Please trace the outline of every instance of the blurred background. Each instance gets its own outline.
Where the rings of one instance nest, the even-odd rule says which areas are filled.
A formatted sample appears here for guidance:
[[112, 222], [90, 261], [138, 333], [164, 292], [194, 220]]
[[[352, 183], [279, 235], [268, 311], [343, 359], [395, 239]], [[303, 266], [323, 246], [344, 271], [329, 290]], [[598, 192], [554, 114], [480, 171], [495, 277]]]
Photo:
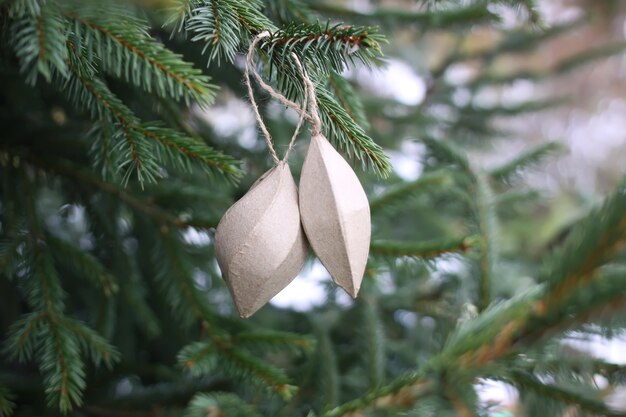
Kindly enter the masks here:
[[[353, 67], [343, 74], [356, 85], [364, 101], [374, 140], [384, 143], [400, 143], [399, 149], [389, 151], [395, 174], [406, 181], [414, 181], [422, 176], [425, 147], [419, 143], [421, 131], [441, 129], [456, 136], [452, 138], [464, 148], [474, 164], [488, 171], [539, 145], [558, 144], [545, 163], [527, 168], [516, 177], [516, 186], [541, 195], [531, 209], [522, 208], [509, 223], [511, 233], [501, 233], [501, 243], [513, 250], [521, 245], [531, 253], [539, 254], [619, 184], [626, 172], [626, 53], [626, 4], [620, 1], [566, 0], [538, 0], [534, 9], [494, 5], [490, 9], [502, 19], [496, 24], [465, 27], [461, 15], [458, 22], [412, 25], [411, 17], [397, 19], [390, 12], [384, 31], [390, 42], [383, 48], [387, 62], [380, 68]], [[462, 2], [429, 1], [423, 2], [390, 0], [386, 1], [353, 0], [310, 4], [313, 9], [365, 23], [385, 23], [385, 10], [422, 13]], [[207, 110], [203, 115], [217, 131], [227, 136], [236, 134], [242, 147], [258, 148], [255, 119], [246, 102], [225, 91], [220, 105]], [[329, 274], [316, 260], [290, 285], [271, 301], [274, 306], [306, 312], [327, 302]], [[572, 335], [564, 342], [570, 347], [619, 364], [626, 364], [626, 333], [609, 338]], [[482, 401], [495, 404], [495, 410], [515, 410], [519, 396], [512, 386], [487, 380], [479, 390]], [[466, 266], [453, 258], [436, 261], [435, 271], [461, 273]], [[626, 390], [618, 390], [609, 397], [612, 404], [626, 411]], [[343, 291], [333, 294], [343, 306], [350, 307], [353, 302]], [[596, 381], [600, 389], [607, 386], [607, 380], [599, 376]], [[430, 118], [446, 126], [431, 126]], [[273, 108], [275, 116], [281, 113], [279, 108]], [[295, 114], [287, 113], [295, 121]]]

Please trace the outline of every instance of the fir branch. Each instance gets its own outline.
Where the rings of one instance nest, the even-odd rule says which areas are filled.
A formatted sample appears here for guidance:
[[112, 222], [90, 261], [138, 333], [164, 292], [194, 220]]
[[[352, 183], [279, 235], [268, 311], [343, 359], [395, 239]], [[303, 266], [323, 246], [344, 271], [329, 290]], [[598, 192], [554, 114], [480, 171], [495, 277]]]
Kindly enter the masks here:
[[599, 375], [605, 377], [611, 384], [622, 385], [626, 382], [626, 365], [611, 363], [601, 359], [590, 358], [586, 357], [566, 357], [559, 355], [556, 358], [547, 360], [543, 358], [538, 361], [521, 361], [521, 365], [523, 369], [529, 372], [535, 371], [540, 374], [557, 375], [557, 374], [570, 373], [576, 374], [583, 378], [591, 377], [595, 375]]
[[15, 398], [14, 394], [9, 391], [4, 385], [0, 384], [0, 417], [7, 417], [11, 416], [16, 406], [13, 401]]
[[241, 332], [231, 338], [234, 345], [252, 348], [260, 348], [266, 351], [268, 350], [287, 349], [293, 351], [294, 353], [307, 352], [311, 351], [315, 346], [315, 340], [310, 337], [292, 333], [279, 331], [262, 330]]
[[393, 187], [389, 187], [384, 193], [375, 197], [370, 200], [370, 211], [374, 214], [395, 203], [400, 203], [404, 200], [410, 197], [428, 190], [433, 186], [442, 187], [450, 186], [452, 183], [452, 179], [450, 175], [442, 171], [437, 172], [432, 172], [421, 175], [417, 180], [409, 182], [404, 182]]
[[249, 379], [257, 384], [266, 388], [278, 394], [287, 401], [295, 394], [296, 387], [290, 385], [288, 377], [280, 370], [258, 359], [244, 350], [233, 345], [231, 340], [226, 336], [211, 335], [211, 339], [203, 342], [195, 342], [181, 350], [178, 356], [178, 362], [193, 374], [197, 376], [211, 373], [218, 369], [229, 376], [245, 382]]
[[120, 355], [116, 348], [112, 345], [104, 338], [92, 329], [83, 323], [77, 320], [69, 318], [63, 318], [62, 321], [63, 326], [67, 327], [80, 342], [81, 350], [88, 353], [91, 358], [94, 365], [99, 366], [102, 364], [110, 369], [114, 364], [120, 360]]
[[[193, 220], [186, 220], [175, 216], [155, 205], [134, 196], [116, 185], [104, 181], [94, 175], [89, 171], [65, 161], [55, 161], [45, 160], [33, 155], [22, 155], [21, 157], [35, 166], [39, 168], [62, 176], [67, 177], [96, 188], [101, 191], [117, 198], [122, 202], [135, 210], [139, 213], [147, 215], [153, 219], [160, 225], [170, 225], [177, 228], [197, 227]], [[214, 226], [211, 225], [205, 225], [206, 228]]]
[[289, 24], [290, 22], [297, 21], [305, 23], [311, 23], [314, 19], [313, 12], [308, 4], [300, 0], [278, 0], [276, 1], [266, 2], [269, 10], [275, 16], [277, 20], [284, 24]]
[[49, 406], [59, 408], [63, 414], [71, 411], [74, 407], [82, 404], [82, 394], [86, 385], [84, 364], [80, 357], [80, 349], [74, 334], [57, 320], [49, 316], [47, 322], [42, 326], [40, 337], [47, 342], [41, 345], [40, 362], [40, 367], [44, 376], [44, 384]]
[[184, 347], [177, 355], [177, 359], [180, 364], [190, 371], [191, 374], [197, 376], [212, 373], [218, 365], [217, 350], [212, 342], [195, 342]]
[[570, 57], [560, 62], [554, 67], [553, 71], [558, 74], [561, 74], [572, 71], [591, 62], [593, 62], [623, 53], [626, 48], [626, 42], [622, 41], [606, 45], [598, 46], [594, 48], [591, 48]]
[[66, 23], [53, 4], [47, 4], [36, 14], [27, 15], [13, 22], [11, 30], [15, 52], [20, 62], [20, 71], [25, 74], [27, 82], [34, 85], [37, 79], [38, 74], [42, 75], [47, 82], [51, 81], [53, 72], [57, 71], [63, 75], [67, 74]]
[[209, 394], [201, 393], [194, 396], [184, 414], [185, 417], [220, 417], [224, 416], [233, 417], [261, 417], [256, 408], [248, 404], [234, 394], [230, 393], [213, 392]]
[[[177, 166], [191, 173], [193, 162], [198, 162], [200, 167], [204, 168], [205, 172], [209, 173], [219, 172], [234, 180], [238, 179], [242, 174], [241, 170], [237, 167], [236, 162], [233, 158], [213, 149], [201, 141], [181, 134], [177, 131], [162, 127], [154, 123], [144, 123], [136, 127], [136, 128], [142, 135], [157, 142], [162, 145], [166, 155], [171, 164]], [[184, 160], [180, 158], [181, 154], [185, 156]]]
[[[78, 55], [73, 54], [70, 66], [73, 75], [62, 81], [62, 89], [70, 99], [74, 101], [77, 107], [86, 109], [92, 117], [101, 119], [103, 123], [111, 123], [111, 129], [114, 145], [111, 153], [117, 156], [115, 163], [117, 170], [124, 172], [122, 181], [126, 184], [134, 172], [141, 183], [145, 181], [154, 182], [159, 174], [159, 167], [149, 143], [143, 135], [132, 128], [140, 123], [132, 112], [111, 92], [103, 81], [95, 77], [93, 68]], [[76, 50], [76, 46], [70, 43], [70, 49]], [[102, 158], [108, 158], [108, 154]]]
[[[27, 284], [27, 299], [33, 308], [44, 313], [49, 319], [53, 319], [62, 314], [64, 307], [64, 300], [65, 294], [63, 290], [51, 255], [45, 246], [44, 241], [39, 241], [31, 243], [31, 250], [33, 251], [32, 268], [29, 272], [29, 278]], [[37, 235], [35, 231], [32, 238], [35, 239]]]
[[127, 271], [128, 278], [120, 283], [120, 295], [132, 309], [135, 313], [137, 317], [137, 321], [141, 324], [141, 328], [146, 334], [150, 338], [156, 337], [162, 333], [161, 326], [155, 312], [148, 303], [146, 294], [147, 290], [146, 286], [134, 259], [128, 252], [121, 249], [123, 244], [119, 237], [120, 236], [116, 236], [116, 247], [119, 248], [116, 253], [123, 270]]
[[197, 42], [201, 41], [204, 45], [202, 52], [204, 53], [209, 49], [209, 62], [217, 60], [219, 65], [220, 59], [225, 59], [230, 62], [233, 62], [240, 41], [238, 36], [239, 32], [239, 23], [234, 1], [228, 0], [211, 0], [206, 2], [204, 6], [200, 7], [194, 8], [191, 17], [187, 20], [186, 28], [192, 35], [191, 41]]
[[155, 277], [171, 309], [181, 322], [183, 326], [189, 326], [197, 320], [204, 321], [209, 321], [213, 319], [213, 314], [208, 304], [208, 299], [205, 293], [197, 287], [188, 263], [182, 256], [179, 240], [174, 238], [173, 233], [166, 227], [162, 227], [160, 240], [155, 243], [154, 260], [159, 266]]
[[594, 211], [575, 227], [568, 237], [563, 247], [549, 257], [544, 274], [548, 282], [550, 293], [543, 304], [537, 306], [540, 311], [545, 310], [552, 304], [557, 302], [572, 289], [589, 283], [594, 277], [598, 268], [607, 262], [618, 251], [626, 245], [626, 192], [623, 184], [604, 204], [600, 209]]
[[626, 270], [622, 269], [615, 270], [603, 270], [601, 275], [585, 285], [574, 288], [557, 300], [553, 299], [553, 294], [549, 293], [535, 304], [530, 315], [525, 321], [523, 330], [520, 330], [514, 341], [518, 345], [528, 345], [562, 332], [566, 330], [578, 327], [594, 319], [602, 319], [623, 310], [626, 306]]
[[432, 11], [414, 11], [398, 8], [378, 8], [368, 12], [362, 12], [329, 2], [317, 2], [310, 5], [313, 9], [321, 13], [343, 17], [358, 20], [391, 22], [394, 23], [416, 25], [421, 28], [449, 28], [452, 26], [464, 26], [485, 23], [495, 23], [500, 20], [499, 16], [489, 10], [488, 5], [483, 2], [479, 2], [461, 7]]
[[317, 344], [316, 354], [312, 365], [315, 373], [313, 378], [322, 393], [323, 403], [323, 408], [334, 407], [339, 402], [340, 388], [340, 376], [337, 355], [326, 324], [315, 323], [315, 327]]
[[289, 401], [297, 391], [297, 386], [291, 385], [291, 381], [283, 371], [260, 360], [248, 352], [237, 348], [232, 347], [227, 350], [222, 350], [220, 357], [220, 367], [230, 374], [243, 380], [248, 378], [273, 392], [277, 394], [286, 401]]
[[98, 57], [97, 65], [101, 66], [104, 70], [150, 92], [154, 91], [157, 95], [185, 101], [188, 105], [194, 102], [206, 107], [213, 102], [216, 87], [209, 82], [210, 78], [202, 73], [200, 69], [194, 68], [192, 64], [184, 61], [180, 55], [174, 53], [149, 35], [149, 26], [147, 22], [134, 16], [132, 11], [127, 7], [107, 2], [87, 2], [86, 5], [78, 4], [67, 8], [64, 14], [75, 22], [74, 29], [76, 46], [86, 49], [87, 55]]
[[97, 258], [87, 252], [79, 249], [70, 243], [47, 233], [45, 240], [57, 262], [64, 263], [69, 267], [77, 271], [79, 275], [83, 275], [92, 280], [99, 286], [108, 298], [118, 291], [118, 287], [117, 278], [107, 271]]
[[262, 10], [266, 5], [263, 0], [251, 0], [246, 2], [234, 1], [232, 3], [238, 15], [239, 21], [246, 34], [254, 34], [259, 33], [265, 30], [272, 31], [276, 30], [276, 27], [270, 19], [265, 16]]
[[435, 384], [421, 373], [418, 372], [405, 375], [397, 379], [393, 382], [383, 387], [373, 390], [358, 398], [351, 401], [347, 402], [324, 413], [319, 417], [355, 417], [361, 415], [363, 411], [370, 409], [387, 408], [395, 406], [404, 407], [415, 404], [418, 400], [433, 394], [436, 388]]
[[359, 303], [360, 311], [360, 324], [359, 329], [360, 336], [364, 343], [364, 348], [369, 381], [369, 388], [374, 389], [383, 385], [385, 378], [385, 361], [386, 357], [385, 353], [386, 340], [385, 329], [376, 301], [363, 297]]
[[342, 72], [349, 63], [353, 64], [358, 61], [368, 66], [378, 62], [382, 54], [380, 44], [387, 41], [374, 27], [361, 27], [337, 24], [332, 26], [328, 23], [324, 25], [318, 22], [313, 24], [292, 24], [275, 32], [269, 37], [262, 39], [259, 44], [260, 49], [266, 52], [273, 64], [291, 61], [291, 53], [296, 54], [301, 61], [306, 62], [318, 71], [328, 74], [332, 72]]
[[189, 16], [191, 15], [193, 10], [200, 4], [200, 0], [172, 0], [167, 2], [163, 10], [165, 17], [165, 21], [164, 26], [172, 27], [174, 31], [182, 31]]
[[589, 395], [589, 387], [585, 387], [585, 390], [574, 390], [554, 385], [541, 382], [539, 378], [530, 373], [519, 371], [511, 371], [511, 377], [508, 381], [526, 392], [530, 391], [535, 393], [541, 397], [569, 405], [573, 405], [581, 411], [590, 413], [594, 415], [599, 415], [609, 417], [616, 417], [625, 415], [622, 411], [612, 410], [600, 399], [594, 398]]
[[457, 166], [459, 168], [471, 179], [474, 177], [472, 168], [466, 155], [462, 154], [460, 150], [456, 149], [449, 141], [439, 140], [429, 136], [424, 136], [418, 140], [427, 146], [429, 153], [443, 163]]
[[168, 10], [168, 16], [166, 25], [172, 26], [179, 31], [184, 29], [187, 34], [191, 35], [191, 41], [204, 43], [202, 53], [209, 52], [209, 63], [215, 60], [219, 63], [223, 58], [232, 63], [241, 45], [241, 38], [267, 30], [272, 31], [277, 29], [273, 24], [261, 11], [263, 3], [259, 0], [254, 0], [243, 2], [232, 0], [175, 0]]
[[[80, 356], [83, 350], [90, 352], [95, 364], [103, 362], [109, 366], [117, 359], [117, 353], [106, 341], [92, 330], [76, 321], [67, 318], [64, 314], [63, 292], [49, 248], [44, 241], [35, 240], [32, 244], [33, 266], [26, 283], [27, 298], [36, 311], [25, 316], [13, 326], [7, 347], [14, 356], [21, 360], [28, 360], [34, 355], [37, 359], [43, 376], [47, 399], [50, 406], [57, 406], [64, 414], [82, 403], [82, 394], [85, 388], [85, 376], [84, 363]], [[40, 239], [44, 236], [36, 224], [31, 224], [31, 233]]]
[[373, 255], [377, 255], [399, 257], [415, 257], [425, 259], [429, 259], [449, 253], [466, 252], [471, 248], [480, 244], [481, 240], [478, 236], [468, 236], [458, 239], [449, 239], [433, 241], [417, 242], [411, 242], [373, 241], [370, 246], [370, 250]]
[[[123, 182], [127, 183], [132, 173], [136, 172], [140, 182], [155, 182], [160, 173], [159, 161], [167, 160], [172, 164], [186, 170], [191, 170], [192, 166], [198, 166], [208, 174], [218, 172], [233, 180], [239, 177], [241, 173], [234, 159], [210, 147], [203, 142], [188, 137], [174, 130], [161, 127], [154, 123], [142, 123], [108, 88], [103, 81], [95, 77], [93, 70], [79, 55], [74, 55], [70, 68], [74, 76], [68, 78], [62, 86], [67, 95], [79, 105], [87, 109], [94, 118], [100, 118], [106, 127], [112, 121], [111, 127], [114, 144], [110, 150], [118, 170], [123, 172]], [[103, 155], [99, 160], [108, 160], [109, 156]], [[109, 151], [108, 147], [101, 152]]]
[[329, 90], [333, 92], [335, 97], [340, 104], [346, 111], [353, 121], [363, 128], [364, 130], [368, 130], [370, 126], [369, 121], [366, 116], [363, 104], [358, 95], [348, 80], [336, 72], [332, 71], [329, 76], [328, 79]]
[[28, 235], [19, 235], [17, 236], [10, 236], [0, 239], [0, 272], [10, 276], [12, 270], [13, 264], [21, 260], [19, 256], [21, 247], [22, 249], [28, 239]]
[[14, 322], [8, 332], [9, 336], [5, 343], [4, 350], [11, 358], [16, 359], [20, 362], [30, 361], [33, 356], [35, 350], [38, 346], [39, 337], [38, 335], [39, 329], [45, 318], [45, 316], [42, 312], [36, 311], [24, 315], [19, 319]]
[[17, 1], [12, 1], [8, 4], [8, 8], [9, 16], [15, 18], [20, 18], [25, 16], [29, 16], [34, 17], [39, 15], [45, 0], [21, 0]]
[[330, 92], [318, 85], [316, 88], [318, 103], [325, 132], [328, 136], [339, 147], [345, 149], [349, 156], [353, 155], [358, 159], [360, 159], [364, 167], [369, 166], [378, 174], [385, 177], [391, 172], [391, 164], [388, 156], [384, 153], [382, 148], [369, 137], [365, 133], [361, 127], [355, 123], [342, 106], [335, 100]]
[[453, 361], [460, 364], [465, 370], [482, 366], [511, 352], [511, 347], [516, 336], [526, 323], [533, 305], [544, 293], [544, 289], [539, 287], [508, 300], [492, 304], [474, 319], [460, 323], [448, 339], [441, 355], [440, 362]]
[[476, 180], [475, 195], [475, 210], [481, 237], [480, 240], [480, 269], [481, 273], [480, 278], [478, 303], [480, 311], [487, 308], [491, 301], [491, 286], [494, 279], [494, 268], [497, 261], [496, 241], [497, 239], [497, 218], [493, 194], [487, 178], [483, 173], [475, 173], [474, 176]]
[[564, 150], [564, 146], [558, 142], [547, 142], [532, 148], [520, 155], [496, 168], [492, 169], [489, 173], [490, 177], [499, 181], [508, 181], [513, 177], [517, 175], [528, 166], [537, 164], [547, 157]]

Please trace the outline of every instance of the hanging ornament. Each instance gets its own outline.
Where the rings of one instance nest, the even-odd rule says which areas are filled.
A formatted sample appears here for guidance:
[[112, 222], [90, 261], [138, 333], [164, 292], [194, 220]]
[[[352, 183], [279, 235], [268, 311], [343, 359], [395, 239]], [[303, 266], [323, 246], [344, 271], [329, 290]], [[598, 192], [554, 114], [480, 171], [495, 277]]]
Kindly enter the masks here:
[[355, 298], [359, 290], [365, 269], [369, 252], [371, 229], [369, 204], [365, 193], [356, 175], [349, 165], [323, 135], [319, 134], [312, 137], [301, 173], [299, 196], [301, 219], [306, 235], [314, 251], [333, 278], [335, 282]]
[[307, 238], [317, 256], [329, 272], [335, 282], [356, 299], [366, 266], [370, 246], [371, 224], [369, 205], [366, 195], [356, 175], [349, 165], [321, 133], [321, 122], [318, 112], [314, 86], [300, 63], [296, 60], [304, 80], [309, 100], [310, 118], [312, 125], [312, 137], [301, 173], [299, 196], [301, 219]]
[[[292, 148], [305, 115], [302, 110], [296, 129], [283, 159], [279, 159], [272, 144], [270, 135], [261, 117], [253, 95], [249, 74], [250, 69], [263, 88], [271, 88], [264, 83], [254, 68], [253, 61], [254, 48], [261, 38], [270, 35], [265, 32], [253, 39], [248, 54], [244, 73], [252, 106], [270, 152], [276, 166], [265, 173], [240, 200], [235, 203], [224, 215], [217, 227], [215, 239], [215, 248], [217, 260], [240, 316], [246, 318], [253, 314], [292, 281], [297, 275], [305, 263], [308, 253], [308, 246], [301, 226], [298, 199], [298, 191], [289, 167], [286, 161]], [[286, 100], [273, 90], [268, 90], [272, 96]], [[288, 102], [290, 106], [301, 109], [296, 103]]]
[[281, 161], [278, 165], [266, 172], [244, 196], [228, 210], [221, 220], [217, 228], [215, 240], [215, 249], [218, 262], [241, 317], [249, 317], [292, 281], [305, 263], [309, 251], [300, 223], [297, 188], [287, 163]]

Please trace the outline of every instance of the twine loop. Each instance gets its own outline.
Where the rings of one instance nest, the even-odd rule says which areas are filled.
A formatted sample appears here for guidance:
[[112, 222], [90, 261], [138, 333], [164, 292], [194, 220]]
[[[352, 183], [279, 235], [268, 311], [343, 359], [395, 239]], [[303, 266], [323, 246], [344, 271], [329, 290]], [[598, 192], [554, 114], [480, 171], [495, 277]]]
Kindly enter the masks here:
[[[291, 54], [302, 77], [305, 92], [302, 105], [300, 105], [284, 96], [264, 81], [254, 65], [254, 53], [259, 42], [271, 34], [267, 31], [263, 31], [256, 36], [251, 43], [246, 58], [244, 74], [249, 97], [255, 116], [274, 162], [278, 164], [287, 160], [293, 148], [296, 139], [305, 117], [311, 126], [311, 135], [314, 136], [321, 133], [321, 122], [317, 100], [315, 93], [315, 87], [312, 81], [309, 77], [304, 67], [295, 53]], [[250, 72], [261, 88], [274, 98], [284, 105], [294, 110], [299, 116], [295, 130], [282, 160], [279, 157], [273, 145], [272, 139], [268, 129], [264, 122], [255, 99], [250, 78]], [[307, 114], [307, 106], [309, 110]]]

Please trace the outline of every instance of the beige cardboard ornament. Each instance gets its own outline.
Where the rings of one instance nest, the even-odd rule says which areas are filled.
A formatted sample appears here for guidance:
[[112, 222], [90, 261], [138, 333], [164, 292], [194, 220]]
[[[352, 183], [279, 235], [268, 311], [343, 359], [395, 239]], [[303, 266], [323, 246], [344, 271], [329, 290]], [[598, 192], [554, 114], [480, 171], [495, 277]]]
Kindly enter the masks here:
[[253, 314], [294, 279], [305, 263], [308, 252], [307, 244], [300, 222], [297, 188], [287, 163], [282, 162], [264, 174], [246, 194], [226, 212], [217, 227], [215, 239], [216, 256], [224, 278], [227, 283], [240, 316], [245, 318]]
[[[253, 314], [294, 279], [305, 263], [308, 253], [308, 245], [301, 226], [298, 199], [298, 191], [290, 170], [287, 160], [305, 116], [305, 112], [295, 103], [288, 100], [265, 84], [254, 68], [253, 58], [255, 46], [263, 38], [270, 35], [264, 31], [252, 40], [247, 56], [244, 74], [252, 107], [273, 160], [276, 166], [268, 171], [253, 185], [249, 191], [226, 212], [217, 227], [215, 238], [215, 248], [217, 260], [240, 316], [246, 318]], [[300, 117], [284, 158], [280, 160], [273, 146], [270, 134], [265, 125], [255, 101], [249, 75], [250, 69], [260, 85], [274, 97], [299, 111]]]
[[301, 219], [307, 238], [314, 251], [338, 285], [345, 289], [352, 297], [356, 297], [360, 287], [367, 261], [370, 243], [371, 228], [369, 204], [365, 193], [356, 175], [349, 165], [322, 134], [317, 134], [312, 137], [301, 173], [299, 196]]

